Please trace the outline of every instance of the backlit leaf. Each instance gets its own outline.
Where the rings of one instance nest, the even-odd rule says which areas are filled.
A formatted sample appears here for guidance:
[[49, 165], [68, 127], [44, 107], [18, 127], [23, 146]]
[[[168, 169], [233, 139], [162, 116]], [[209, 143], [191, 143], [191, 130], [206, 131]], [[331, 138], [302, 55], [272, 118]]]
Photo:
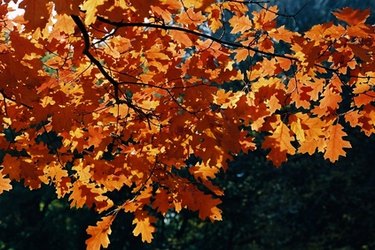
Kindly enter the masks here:
[[106, 216], [101, 218], [101, 221], [97, 222], [95, 226], [89, 226], [86, 231], [90, 236], [90, 238], [86, 240], [87, 250], [98, 250], [102, 248], [100, 247], [107, 248], [108, 246], [110, 241], [109, 240], [109, 236], [111, 233], [111, 225], [114, 218], [113, 216]]
[[335, 124], [330, 126], [327, 132], [327, 147], [324, 156], [325, 159], [329, 159], [332, 163], [338, 160], [339, 156], [345, 156], [346, 154], [347, 153], [343, 150], [346, 148], [351, 148], [351, 144], [347, 141], [343, 139], [343, 137], [348, 135], [343, 131], [343, 127], [339, 124]]
[[8, 191], [12, 189], [12, 185], [9, 183], [11, 182], [7, 177], [6, 179], [2, 173], [2, 171], [0, 171], [0, 194], [4, 192], [4, 191]]
[[155, 231], [155, 228], [151, 223], [152, 218], [148, 216], [146, 216], [140, 215], [133, 220], [133, 224], [135, 224], [136, 225], [133, 231], [134, 236], [137, 236], [141, 234], [142, 240], [143, 242], [147, 242], [149, 243], [152, 241], [153, 237], [152, 233], [156, 232]]

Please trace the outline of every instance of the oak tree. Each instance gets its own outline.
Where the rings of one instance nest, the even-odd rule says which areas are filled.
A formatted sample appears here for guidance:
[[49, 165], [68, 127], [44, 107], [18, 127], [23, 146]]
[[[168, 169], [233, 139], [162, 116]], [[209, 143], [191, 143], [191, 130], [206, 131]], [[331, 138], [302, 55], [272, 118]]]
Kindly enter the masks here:
[[[248, 152], [260, 147], [268, 152], [267, 158], [278, 168], [291, 155], [321, 153], [329, 161], [336, 162], [351, 146], [344, 128], [357, 127], [369, 137], [374, 133], [375, 111], [374, 68], [375, 26], [366, 23], [371, 11], [346, 8], [332, 12], [338, 21], [316, 25], [306, 32], [300, 33], [278, 24], [279, 8], [257, 1], [161, 0], [140, 1], [132, 0], [75, 0], [71, 1], [51, 0], [24, 0], [19, 3], [22, 14], [8, 6], [10, 0], [3, 0], [0, 9], [0, 97], [2, 129], [0, 136], [0, 149], [3, 155], [0, 170], [0, 193], [11, 190], [11, 181], [21, 181], [32, 190], [47, 185], [55, 186], [57, 198], [68, 197], [71, 207], [92, 207], [103, 217], [96, 225], [87, 227], [89, 237], [86, 243], [89, 250], [108, 246], [112, 223], [120, 211], [134, 214], [133, 234], [150, 243], [155, 230], [154, 224], [158, 214], [165, 215], [170, 209], [179, 212], [184, 208], [197, 212], [200, 219], [221, 220], [220, 198], [225, 193], [212, 182], [218, 174], [227, 169], [228, 163], [235, 155]], [[112, 193], [117, 193], [124, 198], [119, 203], [110, 198]]]

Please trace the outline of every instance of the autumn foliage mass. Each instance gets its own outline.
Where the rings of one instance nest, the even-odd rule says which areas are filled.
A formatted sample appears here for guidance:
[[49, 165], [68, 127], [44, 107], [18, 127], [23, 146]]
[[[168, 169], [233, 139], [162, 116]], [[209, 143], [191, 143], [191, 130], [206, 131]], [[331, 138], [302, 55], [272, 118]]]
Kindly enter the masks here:
[[[118, 213], [126, 212], [134, 214], [133, 234], [151, 243], [157, 214], [165, 215], [170, 209], [179, 212], [183, 209], [195, 211], [201, 219], [221, 220], [221, 211], [218, 207], [223, 191], [211, 182], [219, 172], [224, 172], [233, 156], [260, 148], [268, 152], [267, 157], [277, 168], [292, 155], [321, 153], [328, 161], [336, 162], [351, 146], [344, 128], [357, 127], [368, 136], [374, 134], [375, 114], [375, 57], [375, 26], [365, 23], [371, 11], [346, 8], [334, 11], [335, 22], [316, 25], [306, 32], [298, 33], [278, 24], [279, 13], [277, 7], [254, 1], [174, 0], [70, 0], [24, 0], [18, 5], [25, 13], [18, 15], [9, 15], [13, 10], [3, 3], [0, 8], [0, 116], [1, 121], [0, 146], [2, 161], [0, 168], [0, 193], [11, 190], [11, 182], [21, 181], [32, 190], [47, 185], [55, 186], [57, 198], [68, 197], [71, 207], [80, 208], [86, 206], [94, 209], [103, 216], [96, 225], [87, 227], [88, 239], [86, 243], [89, 250], [108, 246], [112, 223]], [[114, 202], [110, 196], [114, 193], [123, 198], [121, 203]]]

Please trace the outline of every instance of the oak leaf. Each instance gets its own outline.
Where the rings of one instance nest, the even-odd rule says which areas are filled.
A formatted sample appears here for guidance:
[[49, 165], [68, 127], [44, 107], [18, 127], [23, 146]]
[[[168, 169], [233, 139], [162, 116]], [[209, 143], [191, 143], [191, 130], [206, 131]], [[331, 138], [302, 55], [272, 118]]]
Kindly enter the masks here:
[[193, 8], [199, 10], [204, 10], [210, 5], [216, 1], [213, 0], [182, 0], [183, 5], [187, 8]]
[[291, 142], [295, 140], [293, 138], [291, 135], [291, 131], [283, 122], [279, 122], [274, 131], [271, 135], [266, 137], [262, 145], [262, 148], [271, 149], [270, 153], [266, 157], [273, 162], [275, 166], [280, 166], [284, 162], [285, 162], [287, 158], [287, 154], [293, 155], [296, 151]]
[[153, 205], [157, 210], [158, 211], [164, 215], [170, 208], [170, 197], [167, 190], [159, 188], [156, 193], [155, 198], [154, 202], [153, 200]]
[[215, 221], [221, 221], [222, 219], [222, 210], [216, 206], [222, 202], [218, 199], [213, 198], [209, 195], [205, 195], [200, 193], [197, 193], [195, 198], [198, 203], [199, 201], [199, 206], [198, 204], [199, 210], [199, 216], [202, 220], [203, 219], [209, 218], [212, 222]]
[[0, 172], [0, 193], [1, 195], [4, 191], [8, 191], [12, 189], [12, 185], [9, 183], [11, 182], [10, 179], [4, 177], [3, 173], [2, 172], [1, 170]]
[[249, 18], [249, 17], [244, 15], [244, 16], [239, 17], [237, 16], [233, 16], [229, 21], [230, 24], [232, 28], [231, 33], [234, 34], [247, 31], [248, 30], [252, 28], [252, 24]]
[[89, 25], [95, 22], [97, 17], [96, 15], [97, 13], [97, 7], [104, 4], [105, 2], [105, 0], [87, 0], [83, 3], [82, 8], [82, 10], [86, 11], [85, 22], [86, 25]]
[[75, 30], [75, 25], [71, 17], [66, 14], [61, 14], [63, 15], [58, 15], [54, 18], [58, 19], [54, 25], [54, 32], [62, 32], [66, 34], [73, 34]]
[[343, 127], [339, 124], [335, 124], [330, 126], [327, 131], [327, 140], [326, 138], [327, 143], [326, 150], [324, 154], [324, 159], [328, 159], [332, 162], [334, 162], [338, 160], [339, 156], [344, 156], [347, 154], [346, 153], [343, 148], [351, 148], [351, 143], [343, 139], [344, 136], [348, 135], [343, 131]]
[[102, 247], [107, 248], [110, 242], [108, 237], [111, 233], [111, 225], [114, 219], [114, 216], [110, 215], [111, 216], [106, 216], [101, 218], [101, 221], [97, 222], [95, 226], [89, 226], [86, 231], [90, 236], [90, 238], [86, 240], [86, 244], [87, 250], [100, 250], [101, 248]]
[[370, 15], [370, 9], [362, 10], [355, 10], [349, 7], [346, 7], [333, 13], [338, 19], [344, 21], [350, 25], [356, 25], [361, 23], [365, 23], [365, 22]]
[[33, 31], [37, 29], [38, 28], [43, 29], [46, 25], [48, 22], [50, 16], [51, 6], [46, 5], [51, 1], [49, 0], [42, 0], [38, 1], [30, 0], [24, 0], [20, 3], [19, 7], [24, 9], [25, 11], [24, 17], [27, 22], [26, 27], [28, 31]]
[[206, 180], [210, 179], [214, 179], [219, 170], [217, 167], [211, 166], [209, 165], [209, 161], [206, 163], [196, 164], [196, 165], [190, 168], [189, 167], [189, 172], [197, 179]]
[[[268, 152], [267, 158], [278, 167], [296, 152], [311, 154], [318, 152], [333, 163], [351, 147], [341, 125], [333, 123], [343, 116], [351, 127], [356, 127], [368, 136], [375, 133], [375, 124], [373, 55], [374, 29], [367, 21], [370, 12], [346, 8], [333, 13], [338, 19], [345, 22], [319, 24], [304, 32], [295, 32], [278, 25], [278, 7], [265, 5], [259, 7], [239, 1], [191, 0], [64, 0], [18, 1], [25, 14], [12, 19], [7, 5], [11, 0], [3, 0], [0, 10], [0, 95], [2, 130], [0, 137], [0, 148], [3, 154], [0, 175], [0, 193], [11, 189], [10, 181], [21, 181], [31, 189], [40, 188], [44, 184], [54, 185], [59, 199], [67, 195], [72, 207], [94, 207], [98, 213], [106, 211], [109, 215], [87, 230], [91, 237], [86, 242], [90, 250], [108, 246], [111, 223], [119, 210], [134, 214], [134, 235], [141, 235], [143, 242], [151, 242], [155, 229], [155, 219], [173, 209], [176, 213], [186, 209], [196, 212], [201, 219], [222, 220], [218, 197], [225, 193], [214, 184], [219, 172], [224, 172], [235, 156], [255, 149], [258, 143]], [[124, 188], [129, 189], [128, 195], [115, 208], [110, 196]], [[187, 164], [193, 157], [199, 160], [192, 166]]]
[[152, 233], [156, 232], [155, 231], [155, 227], [151, 224], [154, 219], [151, 217], [147, 215], [141, 214], [137, 215], [136, 213], [136, 218], [134, 218], [133, 223], [134, 224], [136, 224], [136, 226], [133, 231], [134, 236], [137, 236], [141, 234], [142, 240], [143, 242], [147, 242], [149, 243], [152, 241], [153, 237]]
[[249, 49], [242, 48], [240, 48], [236, 50], [236, 53], [235, 58], [237, 62], [241, 62], [246, 60], [248, 56], [249, 57], [251, 55], [251, 51], [247, 50]]
[[74, 15], [78, 15], [80, 11], [79, 8], [80, 3], [81, 5], [82, 0], [72, 0], [68, 1], [64, 0], [56, 0], [52, 1], [54, 2], [55, 9], [58, 14]]

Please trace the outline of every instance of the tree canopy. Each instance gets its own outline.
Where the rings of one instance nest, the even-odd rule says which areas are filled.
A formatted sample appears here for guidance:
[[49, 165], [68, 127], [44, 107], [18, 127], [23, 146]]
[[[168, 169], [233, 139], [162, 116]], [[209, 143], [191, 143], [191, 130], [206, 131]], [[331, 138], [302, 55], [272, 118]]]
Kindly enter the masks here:
[[2, 162], [0, 169], [0, 193], [12, 189], [11, 181], [22, 181], [27, 188], [37, 189], [44, 185], [53, 185], [58, 198], [68, 197], [71, 207], [92, 207], [103, 216], [95, 225], [87, 228], [89, 238], [86, 242], [88, 249], [108, 248], [111, 225], [119, 213], [125, 211], [133, 214], [133, 234], [151, 243], [157, 218], [171, 210], [178, 212], [185, 208], [198, 213], [199, 219], [221, 220], [220, 197], [225, 193], [212, 182], [218, 174], [227, 170], [229, 161], [238, 155], [260, 148], [267, 152], [267, 158], [278, 168], [291, 156], [299, 154], [322, 154], [327, 161], [336, 162], [351, 146], [345, 130], [356, 127], [367, 136], [372, 136], [375, 128], [374, 90], [375, 64], [373, 49], [375, 45], [375, 26], [365, 23], [370, 15], [370, 10], [357, 10], [347, 7], [333, 12], [337, 22], [319, 24], [302, 33], [291, 30], [277, 21], [283, 15], [277, 7], [258, 1], [170, 0], [137, 1], [133, 0], [40, 1], [22, 0], [18, 6], [25, 11], [20, 16], [5, 4], [0, 6], [0, 82], [2, 131], [0, 135], [0, 146]]

